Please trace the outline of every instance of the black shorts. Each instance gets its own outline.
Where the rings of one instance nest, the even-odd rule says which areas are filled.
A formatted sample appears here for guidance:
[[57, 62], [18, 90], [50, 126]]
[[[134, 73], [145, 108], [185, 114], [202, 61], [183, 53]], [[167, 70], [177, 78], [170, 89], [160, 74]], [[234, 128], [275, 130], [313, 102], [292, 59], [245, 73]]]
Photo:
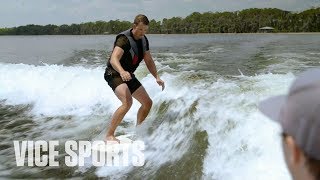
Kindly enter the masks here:
[[133, 73], [130, 73], [132, 78], [130, 81], [123, 81], [119, 73], [112, 69], [108, 68], [107, 67], [104, 74], [104, 78], [108, 83], [108, 85], [113, 89], [111, 90], [115, 91], [116, 87], [123, 83], [126, 83], [132, 95], [141, 85], [141, 84], [138, 80]]

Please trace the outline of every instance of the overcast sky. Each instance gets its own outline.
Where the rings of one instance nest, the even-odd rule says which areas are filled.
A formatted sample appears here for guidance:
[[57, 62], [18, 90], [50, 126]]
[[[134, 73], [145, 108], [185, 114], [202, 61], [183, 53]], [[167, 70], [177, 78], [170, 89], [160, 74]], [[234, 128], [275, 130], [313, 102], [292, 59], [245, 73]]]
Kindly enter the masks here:
[[174, 16], [185, 17], [193, 12], [206, 12], [229, 11], [233, 11], [256, 7], [257, 8], [276, 8], [293, 11], [299, 11], [307, 9], [313, 6], [320, 6], [320, 0], [2, 0], [0, 8], [0, 27], [11, 27], [29, 24], [40, 24], [38, 25], [54, 24], [59, 25], [85, 22], [101, 20], [106, 21], [119, 19], [132, 21], [135, 15], [141, 13], [147, 15], [151, 21], [151, 19], [161, 20], [164, 18], [170, 18]]

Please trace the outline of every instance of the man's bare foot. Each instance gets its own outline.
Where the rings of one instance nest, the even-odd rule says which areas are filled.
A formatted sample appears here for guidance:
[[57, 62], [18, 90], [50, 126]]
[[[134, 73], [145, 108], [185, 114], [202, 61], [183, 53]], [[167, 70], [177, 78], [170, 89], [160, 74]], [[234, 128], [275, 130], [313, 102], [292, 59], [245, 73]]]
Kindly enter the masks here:
[[105, 141], [106, 142], [112, 143], [113, 142], [120, 144], [120, 140], [119, 140], [113, 136], [106, 136]]

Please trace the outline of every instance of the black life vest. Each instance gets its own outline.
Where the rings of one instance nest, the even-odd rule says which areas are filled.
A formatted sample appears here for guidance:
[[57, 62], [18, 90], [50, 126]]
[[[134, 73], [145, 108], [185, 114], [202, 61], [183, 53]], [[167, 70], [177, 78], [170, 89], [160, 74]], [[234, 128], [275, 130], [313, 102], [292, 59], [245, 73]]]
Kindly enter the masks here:
[[[130, 45], [131, 47], [129, 51], [131, 55], [133, 64], [137, 64], [136, 63], [138, 60], [138, 51], [139, 53], [137, 45], [135, 41], [131, 35], [131, 29], [129, 29], [127, 30], [122, 32], [118, 34], [116, 40], [121, 35], [125, 35], [128, 39], [130, 43]], [[147, 47], [146, 37], [144, 36], [142, 39], [142, 44], [143, 52], [142, 50], [143, 54], [142, 57], [143, 57], [146, 51]]]

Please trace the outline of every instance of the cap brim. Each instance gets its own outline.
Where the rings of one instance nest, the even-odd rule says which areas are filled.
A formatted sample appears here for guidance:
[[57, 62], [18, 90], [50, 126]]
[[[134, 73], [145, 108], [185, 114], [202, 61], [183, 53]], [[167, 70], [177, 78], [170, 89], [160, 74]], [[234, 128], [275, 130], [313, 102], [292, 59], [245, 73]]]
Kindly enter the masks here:
[[278, 96], [275, 96], [262, 101], [259, 103], [258, 108], [264, 115], [275, 121], [280, 122], [280, 117], [279, 119], [281, 109], [285, 102], [286, 96], [282, 95]]

